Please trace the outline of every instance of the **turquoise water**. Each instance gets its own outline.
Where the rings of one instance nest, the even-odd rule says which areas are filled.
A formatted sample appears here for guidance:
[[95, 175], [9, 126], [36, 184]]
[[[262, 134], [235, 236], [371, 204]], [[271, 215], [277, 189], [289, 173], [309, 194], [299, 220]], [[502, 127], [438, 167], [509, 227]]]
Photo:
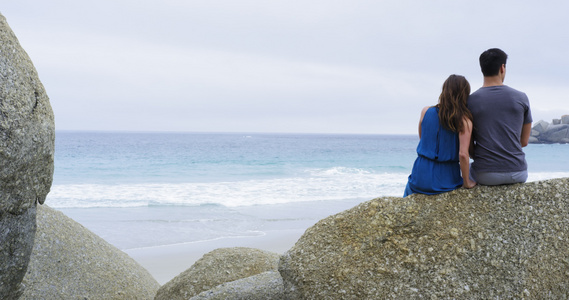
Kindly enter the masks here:
[[[46, 201], [48, 205], [62, 211], [119, 248], [125, 249], [201, 241], [229, 237], [264, 235], [267, 230], [290, 229], [305, 229], [322, 218], [349, 208], [361, 202], [381, 196], [401, 196], [414, 160], [418, 137], [409, 135], [328, 135], [306, 134], [138, 133], [73, 132], [56, 132], [56, 145], [54, 183]], [[530, 145], [525, 148], [530, 174], [529, 181], [569, 176], [569, 145]]]
[[310, 201], [318, 200], [367, 199], [382, 195], [399, 195], [413, 161], [417, 138], [413, 136], [363, 135], [256, 134], [109, 133], [57, 132], [54, 184], [48, 199], [54, 207], [119, 207], [216, 204], [235, 206]]
[[389, 172], [409, 169], [409, 163], [413, 158], [417, 140], [414, 136], [334, 135], [246, 134], [137, 133], [106, 133], [58, 132], [56, 144], [56, 180], [61, 183], [78, 183], [193, 182], [287, 177], [296, 175], [304, 170], [340, 167], [366, 170], [372, 172]]

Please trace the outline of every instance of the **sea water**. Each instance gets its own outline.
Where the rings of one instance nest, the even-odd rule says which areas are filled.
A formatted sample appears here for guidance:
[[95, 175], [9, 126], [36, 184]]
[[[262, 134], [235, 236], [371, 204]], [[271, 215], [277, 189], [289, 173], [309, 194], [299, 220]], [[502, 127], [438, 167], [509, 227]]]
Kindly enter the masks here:
[[[202, 241], [231, 237], [263, 235], [267, 230], [305, 229], [320, 219], [356, 205], [361, 202], [382, 196], [401, 196], [416, 155], [418, 137], [414, 135], [342, 135], [320, 134], [208, 133], [135, 133], [113, 132], [56, 132], [56, 143], [54, 183], [46, 201], [48, 205], [63, 212], [121, 249], [128, 249]], [[569, 176], [569, 145], [530, 145], [524, 148], [529, 167], [529, 181]]]

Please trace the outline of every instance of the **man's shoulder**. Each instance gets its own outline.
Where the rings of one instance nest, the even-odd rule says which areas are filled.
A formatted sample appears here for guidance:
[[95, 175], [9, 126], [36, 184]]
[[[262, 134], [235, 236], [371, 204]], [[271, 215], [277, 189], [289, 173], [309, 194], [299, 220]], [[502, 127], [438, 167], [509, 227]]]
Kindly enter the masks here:
[[483, 98], [487, 95], [487, 91], [489, 91], [484, 87], [482, 87], [470, 94], [467, 100], [467, 103], [470, 103], [477, 99], [482, 98]]
[[496, 86], [482, 87], [475, 91], [469, 96], [469, 100], [478, 98], [479, 97], [485, 97], [491, 94], [495, 91], [500, 91], [501, 89], [502, 93], [506, 93], [512, 95], [517, 95], [522, 97], [527, 98], [527, 95], [523, 92], [521, 91], [506, 85], [500, 85]]
[[520, 94], [525, 95], [525, 93], [521, 91], [506, 85], [503, 85], [503, 88], [508, 91], [512, 93]]

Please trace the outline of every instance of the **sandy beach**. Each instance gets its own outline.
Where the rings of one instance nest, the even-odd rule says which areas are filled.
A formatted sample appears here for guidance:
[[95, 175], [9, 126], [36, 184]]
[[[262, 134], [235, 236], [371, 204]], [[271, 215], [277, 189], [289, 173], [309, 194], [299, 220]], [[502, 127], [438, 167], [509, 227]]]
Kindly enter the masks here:
[[179, 244], [131, 249], [124, 251], [148, 270], [161, 285], [167, 282], [190, 267], [205, 254], [217, 248], [234, 247], [249, 247], [273, 252], [281, 254], [291, 248], [304, 232], [304, 230], [296, 229], [290, 229], [286, 230], [279, 230], [267, 231], [263, 236], [222, 238], [213, 240], [183, 243]]
[[219, 248], [234, 247], [249, 247], [282, 254], [291, 248], [307, 229], [322, 219], [350, 208], [364, 201], [360, 199], [334, 201], [320, 201], [236, 207], [210, 206], [191, 207], [189, 206], [113, 208], [82, 208], [59, 209], [65, 214], [89, 229], [110, 243], [123, 251], [143, 266], [162, 285], [189, 268], [206, 253]]

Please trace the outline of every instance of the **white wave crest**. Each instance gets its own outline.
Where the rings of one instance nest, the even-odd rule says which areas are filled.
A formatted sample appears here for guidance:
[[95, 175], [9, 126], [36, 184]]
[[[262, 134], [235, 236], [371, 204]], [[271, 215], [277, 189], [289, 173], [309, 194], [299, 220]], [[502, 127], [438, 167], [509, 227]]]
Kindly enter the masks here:
[[274, 179], [203, 183], [151, 184], [122, 184], [118, 185], [84, 184], [54, 185], [48, 197], [48, 203], [54, 207], [130, 207], [154, 205], [193, 205], [216, 204], [230, 207], [235, 206], [240, 206], [326, 200], [359, 199], [370, 199], [380, 196], [401, 196], [407, 178], [407, 174], [375, 174], [368, 172], [357, 172], [342, 170], [322, 170], [320, 175], [312, 174], [308, 177], [298, 177]]
[[[48, 197], [47, 202], [50, 206], [58, 208], [85, 207], [129, 207], [175, 205], [192, 206], [212, 204], [230, 207], [241, 206], [332, 200], [357, 199], [368, 200], [382, 196], [402, 196], [408, 175], [404, 173], [375, 173], [364, 170], [345, 168], [330, 168], [309, 170], [309, 176], [273, 179], [198, 183], [152, 184], [120, 184], [116, 185], [100, 184], [76, 184], [54, 185]], [[528, 182], [565, 177], [569, 177], [569, 172], [538, 172], [529, 174]]]

